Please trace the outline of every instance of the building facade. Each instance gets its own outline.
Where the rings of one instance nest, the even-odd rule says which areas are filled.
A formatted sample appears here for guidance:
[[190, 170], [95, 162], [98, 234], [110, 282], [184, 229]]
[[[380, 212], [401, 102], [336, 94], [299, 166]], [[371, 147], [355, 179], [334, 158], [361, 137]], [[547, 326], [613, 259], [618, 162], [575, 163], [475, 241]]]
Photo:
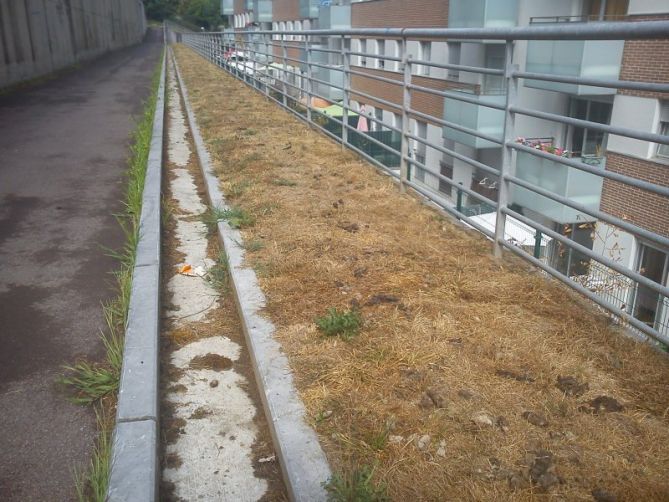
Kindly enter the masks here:
[[[629, 20], [640, 21], [669, 18], [669, 0], [415, 0], [320, 1], [308, 0], [222, 0], [221, 8], [235, 30], [273, 29], [298, 32], [305, 29], [386, 28], [458, 28], [503, 27]], [[462, 156], [499, 171], [503, 153], [500, 144], [462, 132], [464, 127], [502, 140], [505, 113], [477, 103], [505, 104], [506, 95], [505, 79], [498, 75], [488, 75], [412, 63], [412, 84], [425, 88], [467, 94], [469, 103], [413, 89], [410, 106], [425, 118], [410, 118], [409, 133], [441, 149], [411, 139], [410, 154], [417, 163], [411, 170], [411, 179], [481, 222], [488, 221], [499, 193], [499, 180], [492, 174], [456, 157]], [[327, 52], [311, 51], [311, 61], [323, 66], [313, 68], [313, 93], [326, 99], [326, 104], [342, 101], [341, 87], [343, 83], [341, 48], [350, 49], [350, 108], [369, 117], [371, 135], [390, 145], [396, 145], [402, 125], [402, 90], [403, 68], [398, 60], [401, 41], [390, 38], [325, 38], [309, 42]], [[669, 83], [669, 41], [561, 40], [515, 41], [512, 62], [522, 70], [568, 76]], [[669, 147], [522, 115], [516, 115], [515, 132], [521, 142], [592, 166], [669, 187]], [[612, 125], [630, 126], [648, 132], [669, 134], [669, 96], [658, 93], [631, 91], [528, 79], [520, 84], [517, 101], [519, 107]], [[669, 202], [666, 198], [520, 151], [515, 157], [515, 176], [557, 194], [664, 236], [669, 236]], [[666, 285], [669, 266], [669, 251], [557, 202], [515, 185], [510, 196], [515, 211], [654, 281]], [[669, 304], [666, 299], [564, 245], [543, 237], [540, 258], [663, 333], [669, 334]], [[490, 40], [438, 40], [428, 39], [407, 41], [407, 51], [413, 59], [445, 64], [503, 69], [506, 61], [505, 42]], [[306, 37], [298, 34], [286, 37], [274, 36], [269, 51], [275, 63], [286, 63], [297, 97], [306, 86], [304, 61]], [[443, 126], [444, 121], [461, 128]], [[468, 188], [468, 195], [457, 188]]]

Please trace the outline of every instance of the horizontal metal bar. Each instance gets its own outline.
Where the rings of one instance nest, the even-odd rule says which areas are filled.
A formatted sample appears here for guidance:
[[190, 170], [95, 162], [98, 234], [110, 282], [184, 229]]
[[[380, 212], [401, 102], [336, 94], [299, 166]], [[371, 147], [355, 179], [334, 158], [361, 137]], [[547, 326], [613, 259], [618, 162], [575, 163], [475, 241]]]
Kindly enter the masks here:
[[410, 180], [406, 180], [405, 183], [418, 193], [459, 220], [462, 220], [473, 228], [490, 238], [494, 238], [494, 234], [492, 232], [462, 213], [450, 206], [435, 199], [433, 194], [423, 187]]
[[402, 62], [401, 58], [393, 56], [388, 56], [377, 54], [373, 54], [361, 52], [346, 50], [345, 54], [356, 56], [364, 57], [370, 59], [382, 59], [391, 61]]
[[344, 87], [331, 83], [332, 82], [322, 80], [315, 77], [310, 77], [305, 74], [301, 77], [312, 82], [317, 82], [330, 87], [336, 89], [343, 91], [344, 91]]
[[445, 154], [453, 157], [474, 167], [482, 170], [492, 175], [499, 176], [499, 170], [477, 161], [445, 147], [428, 142], [424, 139], [408, 133], [407, 137], [426, 144], [428, 146]]
[[669, 136], [640, 131], [624, 127], [607, 125], [585, 120], [578, 119], [557, 114], [538, 111], [516, 106], [511, 106], [509, 111], [545, 120], [563, 123], [568, 125], [595, 130], [608, 133], [651, 142], [665, 144], [669, 145]]
[[504, 175], [503, 179], [543, 196], [596, 218], [627, 231], [635, 235], [652, 241], [668, 249], [669, 249], [669, 238], [656, 234], [638, 226], [595, 209], [591, 209], [568, 198], [561, 196], [543, 188], [516, 177], [509, 175]]
[[505, 105], [488, 102], [483, 99], [478, 99], [465, 96], [460, 93], [452, 91], [443, 91], [432, 89], [426, 87], [413, 84], [409, 84], [407, 87], [418, 91], [436, 95], [472, 104], [500, 110], [505, 110]]
[[369, 99], [395, 109], [399, 110], [401, 109], [401, 105], [383, 99], [366, 93], [362, 91], [355, 89], [349, 87], [344, 90], [351, 94], [355, 94]]
[[376, 144], [392, 154], [394, 154], [400, 157], [401, 153], [400, 151], [395, 149], [375, 138], [369, 135], [364, 134], [364, 131], [359, 131], [354, 127], [349, 124], [343, 124], [349, 130], [354, 131], [360, 134], [363, 134], [366, 136], [365, 139], [370, 141], [375, 144]]
[[[310, 48], [311, 51], [334, 54], [341, 55], [341, 51], [339, 50], [328, 49], [315, 47], [314, 45], [311, 45]], [[318, 43], [315, 44], [318, 45]]]
[[320, 68], [328, 69], [338, 71], [343, 73], [345, 71], [342, 65], [323, 64], [314, 62], [310, 62], [310, 66], [314, 66]]
[[497, 205], [497, 202], [490, 199], [481, 194], [478, 193], [473, 190], [462, 185], [436, 171], [424, 164], [408, 156], [404, 156], [404, 160], [425, 172], [430, 174], [436, 177], [440, 180], [476, 199], [477, 199], [491, 206], [496, 209]]
[[403, 85], [403, 80], [397, 80], [385, 77], [383, 77], [367, 73], [354, 70], [349, 70], [348, 74], [359, 76], [363, 78], [368, 78], [370, 79], [388, 83], [392, 85], [396, 85], [401, 86]]
[[506, 207], [500, 209], [505, 214], [510, 215], [529, 226], [536, 229], [584, 255], [629, 278], [638, 283], [643, 285], [665, 297], [669, 296], [669, 287], [664, 286], [655, 282], [624, 266], [602, 255], [599, 255], [591, 250], [571, 239], [517, 212]]
[[[324, 36], [333, 35], [354, 37], [395, 38], [435, 38], [503, 40], [578, 40], [582, 39], [597, 40], [630, 40], [654, 38], [663, 39], [669, 38], [669, 21], [660, 20], [658, 21], [626, 22], [558, 23], [502, 28], [356, 28], [336, 30], [332, 29], [289, 31], [256, 30], [255, 34], [303, 35]], [[192, 35], [203, 35], [222, 32], [201, 32]]]
[[623, 319], [623, 320], [650, 337], [665, 344], [669, 344], [669, 339], [661, 334], [657, 331], [633, 317], [618, 307], [600, 297], [595, 293], [591, 291], [584, 286], [545, 264], [522, 249], [504, 240], [501, 245], [520, 257], [528, 261], [539, 268], [585, 296], [603, 308]]
[[596, 168], [582, 162], [542, 151], [516, 142], [507, 142], [506, 145], [514, 149], [528, 153], [532, 155], [546, 159], [586, 172], [605, 178], [620, 182], [629, 185], [669, 198], [669, 187], [665, 187], [631, 177], [600, 168]]
[[429, 115], [417, 111], [410, 108], [407, 113], [439, 124], [489, 141], [503, 146], [503, 142], [501, 139], [479, 132], [476, 130], [469, 128]]
[[513, 71], [511, 77], [563, 83], [621, 89], [626, 89], [653, 92], [669, 92], [669, 84], [665, 83], [612, 80], [596, 79], [579, 77], [565, 76], [554, 74], [535, 73], [531, 72]]
[[452, 70], [474, 73], [499, 76], [504, 76], [504, 69], [494, 69], [488, 68], [454, 64], [447, 63], [429, 62], [422, 60], [413, 60], [412, 58], [411, 62], [417, 64], [427, 65], [438, 68]]

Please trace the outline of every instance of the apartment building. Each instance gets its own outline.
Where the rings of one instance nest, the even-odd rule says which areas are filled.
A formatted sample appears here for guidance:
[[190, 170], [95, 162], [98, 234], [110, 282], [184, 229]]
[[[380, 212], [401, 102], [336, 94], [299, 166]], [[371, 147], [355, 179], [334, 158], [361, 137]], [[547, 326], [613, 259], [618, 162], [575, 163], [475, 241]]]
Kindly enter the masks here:
[[[508, 27], [541, 24], [619, 20], [669, 19], [669, 0], [418, 0], [411, 2], [395, 0], [338, 1], [290, 0], [259, 1], [222, 0], [222, 12], [237, 30], [269, 29], [282, 30], [363, 28]], [[410, 119], [409, 130], [416, 137], [498, 170], [503, 159], [500, 144], [439, 124], [440, 119], [502, 140], [504, 112], [477, 103], [504, 104], [506, 97], [505, 80], [499, 76], [412, 64], [411, 83], [425, 88], [466, 94], [470, 103], [414, 90], [411, 94], [411, 107], [423, 116]], [[369, 117], [371, 134], [394, 147], [400, 142], [396, 130], [402, 129], [402, 88], [392, 82], [402, 82], [399, 39], [359, 37], [347, 40], [331, 37], [310, 42], [328, 52], [311, 51], [311, 60], [326, 67], [313, 67], [313, 92], [335, 103], [343, 98], [341, 91], [325, 83], [341, 86], [343, 62], [338, 52], [344, 44], [351, 51], [350, 108]], [[660, 82], [669, 82], [669, 41], [582, 41], [545, 40], [514, 42], [513, 63], [528, 71], [582, 77]], [[526, 145], [537, 146], [595, 167], [669, 186], [669, 147], [520, 115], [515, 122], [515, 133]], [[516, 99], [520, 107], [613, 125], [625, 125], [650, 132], [669, 133], [669, 95], [552, 82], [523, 80]], [[596, 209], [669, 237], [669, 203], [666, 199], [526, 152], [516, 152], [516, 176], [592, 209]], [[659, 283], [667, 285], [668, 251], [556, 202], [520, 187], [513, 187], [511, 198], [514, 210]], [[413, 165], [411, 179], [484, 223], [491, 222], [492, 205], [498, 198], [499, 181], [494, 175], [421, 142], [411, 140], [410, 155], [426, 169]], [[544, 238], [541, 257], [555, 268], [596, 290], [599, 286], [604, 297], [660, 331], [669, 334], [669, 306], [667, 300], [566, 247]], [[427, 60], [437, 63], [503, 69], [505, 62], [505, 43], [491, 40], [438, 40], [429, 39], [408, 41], [406, 50], [414, 60]], [[272, 39], [274, 62], [287, 64], [298, 95], [304, 95], [306, 67], [294, 61], [305, 59], [304, 37], [297, 35]], [[477, 195], [458, 193], [461, 185]], [[433, 174], [452, 179], [453, 186]]]

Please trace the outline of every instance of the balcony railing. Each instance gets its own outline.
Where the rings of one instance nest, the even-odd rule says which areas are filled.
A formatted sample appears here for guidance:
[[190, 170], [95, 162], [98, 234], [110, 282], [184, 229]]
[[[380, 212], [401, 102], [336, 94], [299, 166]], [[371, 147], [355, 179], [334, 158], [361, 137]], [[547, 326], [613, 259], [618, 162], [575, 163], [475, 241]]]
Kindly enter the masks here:
[[[517, 96], [520, 82], [527, 79], [553, 83], [669, 94], [669, 83], [621, 81], [605, 72], [594, 74], [564, 74], [521, 71], [512, 66], [515, 40], [541, 41], [558, 39], [587, 49], [589, 44], [630, 39], [669, 39], [669, 21], [614, 23], [543, 23], [521, 28], [475, 29], [411, 29], [300, 31], [301, 43], [291, 39], [297, 33], [263, 31], [237, 33], [238, 40], [221, 33], [183, 33], [171, 35], [319, 130], [354, 151], [396, 179], [402, 190], [413, 190], [490, 238], [496, 257], [506, 250], [523, 258], [583, 294], [625, 324], [669, 346], [669, 334], [659, 329], [663, 322], [652, 324], [576, 279], [594, 265], [605, 267], [629, 280], [633, 289], [643, 288], [644, 295], [657, 295], [658, 305], [665, 305], [669, 288], [556, 230], [561, 223], [606, 224], [661, 249], [669, 249], [669, 237], [646, 229], [643, 222], [632, 221], [603, 212], [598, 203], [600, 187], [604, 179], [668, 199], [669, 187], [608, 170], [598, 158], [578, 159], [517, 142], [519, 117], [531, 117], [531, 123], [552, 123], [551, 130], [571, 126], [656, 144], [669, 145], [669, 136], [635, 129], [635, 124], [609, 125], [519, 105]], [[426, 39], [502, 40], [505, 47], [504, 69], [464, 66], [409, 58], [407, 43]], [[446, 85], [437, 89], [425, 86], [423, 78], [414, 74], [417, 66], [505, 79], [504, 95], [470, 94]], [[562, 246], [578, 259], [565, 269], [559, 259], [545, 260], [507, 236], [507, 218], [511, 218], [534, 230], [537, 239], [550, 239], [552, 247]], [[395, 90], [378, 95], [352, 87], [352, 77], [361, 70], [351, 67], [351, 59], [360, 57], [401, 64], [402, 80], [375, 73], [366, 76]], [[445, 198], [438, 187], [415, 182], [411, 175], [418, 172], [428, 175], [483, 206], [494, 208], [494, 228], [486, 227]], [[457, 172], [451, 177], [441, 174], [438, 162], [445, 155], [453, 159], [455, 169], [462, 167], [498, 180], [497, 202], [457, 182]], [[351, 38], [399, 39], [400, 55], [389, 56], [350, 50]], [[375, 115], [366, 116], [373, 134], [362, 129], [353, 100], [391, 111], [398, 120], [389, 125]], [[466, 154], [468, 141], [501, 149], [502, 164], [491, 166], [491, 155]], [[444, 128], [444, 134], [457, 133], [459, 146], [451, 147], [429, 127]], [[245, 62], [232, 64], [224, 55], [231, 48], [249, 56]], [[424, 105], [430, 95], [445, 99], [444, 110]], [[412, 123], [428, 124], [427, 134], [413, 134]], [[322, 91], [322, 86], [341, 91], [341, 101]], [[264, 52], [250, 37], [264, 36]], [[325, 108], [314, 104], [316, 97], [330, 105]], [[328, 62], [316, 56], [316, 52], [328, 55]], [[418, 159], [410, 148], [422, 155]], [[341, 82], [333, 77], [341, 74]]]

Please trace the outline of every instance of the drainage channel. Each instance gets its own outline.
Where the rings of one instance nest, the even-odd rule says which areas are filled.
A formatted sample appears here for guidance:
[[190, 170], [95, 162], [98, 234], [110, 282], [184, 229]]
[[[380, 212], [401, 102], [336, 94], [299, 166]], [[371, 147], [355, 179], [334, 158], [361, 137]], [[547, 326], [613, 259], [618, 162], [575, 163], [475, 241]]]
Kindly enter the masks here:
[[166, 219], [163, 232], [164, 265], [163, 278], [162, 381], [162, 470], [161, 500], [198, 500], [262, 501], [288, 500], [257, 391], [253, 372], [226, 272], [226, 259], [219, 249], [215, 236], [207, 226], [205, 194], [173, 67], [168, 64], [168, 114], [166, 171], [164, 191]]

